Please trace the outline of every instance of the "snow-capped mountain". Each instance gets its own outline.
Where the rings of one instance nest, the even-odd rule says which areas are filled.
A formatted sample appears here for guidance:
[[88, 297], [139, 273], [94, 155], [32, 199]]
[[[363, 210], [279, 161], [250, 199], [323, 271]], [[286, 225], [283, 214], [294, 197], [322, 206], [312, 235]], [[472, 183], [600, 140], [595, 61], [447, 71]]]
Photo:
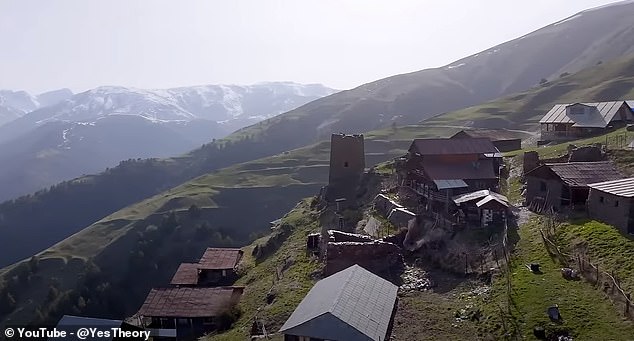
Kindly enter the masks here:
[[40, 106], [36, 98], [24, 91], [20, 91], [0, 90], [0, 125], [9, 122], [22, 116], [27, 113], [36, 109]]
[[[7, 133], [0, 136], [0, 142], [7, 141], [41, 125], [57, 121], [83, 123], [94, 123], [107, 116], [120, 115], [130, 115], [139, 116], [153, 122], [185, 122], [202, 119], [221, 123], [223, 130], [227, 133], [256, 122], [290, 110], [318, 98], [333, 94], [335, 90], [316, 84], [306, 85], [288, 82], [269, 82], [249, 86], [227, 85], [210, 85], [149, 90], [114, 86], [104, 86], [77, 94], [54, 105], [43, 107], [19, 118], [3, 129]], [[36, 101], [33, 107], [39, 107]]]
[[[21, 97], [13, 95], [11, 103], [19, 103], [21, 108], [16, 118], [0, 127], [0, 164], [4, 165], [0, 174], [0, 201], [28, 193], [64, 180], [85, 174], [98, 172], [125, 159], [172, 156], [189, 151], [216, 138], [221, 138], [238, 129], [293, 109], [316, 99], [332, 94], [335, 90], [316, 84], [306, 85], [288, 82], [272, 82], [247, 86], [229, 85], [209, 85], [163, 89], [142, 89], [114, 86], [104, 86], [70, 96], [64, 91], [57, 91], [35, 96], [21, 93]], [[35, 109], [25, 114], [30, 109]]]
[[37, 109], [43, 107], [56, 104], [72, 96], [72, 92], [67, 89], [60, 89], [35, 96], [23, 91], [0, 90], [0, 126]]

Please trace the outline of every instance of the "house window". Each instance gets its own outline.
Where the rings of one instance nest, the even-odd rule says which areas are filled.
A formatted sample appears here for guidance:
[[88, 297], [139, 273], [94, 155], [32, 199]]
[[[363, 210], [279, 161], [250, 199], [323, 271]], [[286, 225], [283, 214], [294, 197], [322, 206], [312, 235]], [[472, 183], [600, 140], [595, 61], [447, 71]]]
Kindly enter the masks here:
[[614, 207], [619, 207], [619, 202], [617, 199], [614, 204]]
[[345, 168], [349, 167], [349, 163], [346, 161], [345, 163], [344, 161], [344, 166]]
[[545, 191], [547, 190], [547, 185], [545, 181], [540, 181], [540, 191], [544, 192]]
[[599, 202], [602, 203], [604, 203], [604, 197], [602, 196], [599, 197]]

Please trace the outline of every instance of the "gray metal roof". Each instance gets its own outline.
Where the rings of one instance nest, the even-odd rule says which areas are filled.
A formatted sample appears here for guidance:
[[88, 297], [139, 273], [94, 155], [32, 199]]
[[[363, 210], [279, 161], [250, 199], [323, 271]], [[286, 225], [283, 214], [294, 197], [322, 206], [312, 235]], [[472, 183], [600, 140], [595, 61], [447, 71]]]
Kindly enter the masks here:
[[285, 334], [332, 340], [372, 340], [381, 341], [385, 340], [388, 327], [395, 304], [398, 287], [356, 264], [316, 283], [279, 331]]
[[[496, 201], [500, 202], [508, 206], [508, 199], [504, 195], [485, 189], [486, 190], [481, 190], [473, 192], [460, 195], [454, 197], [453, 200], [457, 205], [461, 203], [470, 201], [475, 200], [481, 200], [489, 196], [494, 197]], [[487, 199], [484, 203], [485, 203], [493, 199]], [[480, 206], [482, 205], [477, 205]]]
[[433, 180], [438, 189], [438, 190], [456, 188], [464, 188], [469, 186], [461, 179], [455, 179], [453, 180]]
[[[79, 327], [98, 328], [98, 330], [103, 331], [121, 327], [123, 322], [122, 320], [113, 320], [97, 318], [81, 317], [80, 316], [64, 315], [59, 321], [57, 325], [57, 329], [69, 332], [75, 332]], [[64, 339], [67, 340], [81, 340], [75, 334]], [[110, 337], [104, 337], [99, 339], [105, 341], [113, 339], [114, 335], [112, 333]], [[53, 341], [53, 338], [48, 339]]]
[[[622, 105], [627, 105], [626, 101], [611, 101], [609, 102], [573, 103], [574, 104], [557, 104], [547, 113], [540, 119], [539, 123], [573, 123], [574, 126], [581, 127], [605, 127], [613, 120]], [[582, 105], [592, 107], [586, 114], [571, 116], [567, 114], [566, 108], [573, 105]]]
[[594, 190], [598, 190], [600, 191], [618, 196], [632, 198], [630, 197], [634, 197], [634, 178], [628, 178], [610, 181], [588, 184], [588, 186]]
[[508, 201], [502, 199], [496, 196], [492, 195], [487, 195], [487, 196], [483, 198], [479, 201], [476, 204], [477, 207], [480, 207], [487, 203], [491, 201], [495, 201], [506, 207], [509, 207]]

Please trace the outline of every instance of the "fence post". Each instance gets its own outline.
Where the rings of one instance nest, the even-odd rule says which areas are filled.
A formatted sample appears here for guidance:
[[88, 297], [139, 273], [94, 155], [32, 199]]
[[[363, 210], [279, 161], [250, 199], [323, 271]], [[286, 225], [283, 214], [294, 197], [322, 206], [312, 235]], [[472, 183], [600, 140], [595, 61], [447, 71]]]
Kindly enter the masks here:
[[598, 289], [599, 285], [599, 281], [600, 277], [599, 279], [600, 274], [599, 270], [599, 266], [597, 263], [596, 268], [596, 284]]
[[629, 292], [626, 296], [626, 303], [625, 314], [629, 314], [629, 310], [630, 304], [631, 295]]
[[469, 274], [468, 273], [468, 256], [466, 252], [465, 254], [465, 275]]
[[497, 252], [494, 248], [494, 255], [496, 262], [498, 268], [500, 268], [498, 257], [497, 254]]

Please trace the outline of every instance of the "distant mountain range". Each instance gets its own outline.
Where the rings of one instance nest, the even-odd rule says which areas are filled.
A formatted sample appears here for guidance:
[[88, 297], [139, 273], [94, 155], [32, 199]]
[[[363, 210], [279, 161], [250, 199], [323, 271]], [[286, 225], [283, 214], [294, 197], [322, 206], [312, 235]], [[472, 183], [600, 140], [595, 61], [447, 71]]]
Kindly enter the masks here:
[[[519, 38], [441, 67], [386, 78], [316, 100], [285, 113], [241, 129], [225, 138], [209, 143], [181, 157], [128, 161], [99, 174], [62, 183], [47, 191], [0, 204], [0, 261], [6, 265], [58, 243], [40, 254], [46, 273], [66, 273], [63, 289], [81, 292], [86, 281], [75, 275], [97, 265], [108, 283], [129, 283], [138, 278], [129, 263], [141, 233], [158, 225], [163, 216], [176, 211], [186, 223], [189, 210], [194, 204], [201, 208], [207, 222], [240, 241], [250, 238], [250, 234], [267, 230], [270, 219], [283, 214], [307, 193], [316, 193], [327, 179], [328, 142], [322, 142], [333, 132], [367, 132], [397, 123], [397, 129], [374, 131], [366, 136], [366, 154], [369, 160], [389, 159], [401, 153], [412, 137], [439, 135], [440, 127], [429, 126], [430, 118], [440, 124], [460, 123], [484, 127], [495, 118], [496, 126], [536, 130], [535, 114], [562, 98], [569, 101], [581, 96], [596, 101], [630, 97], [634, 79], [634, 2], [624, 2], [583, 12]], [[45, 299], [49, 283], [36, 282], [23, 287], [14, 310], [0, 317], [0, 322], [30, 319], [37, 308], [53, 306]], [[161, 284], [160, 277], [170, 273], [156, 261], [155, 277], [143, 277], [145, 286]], [[180, 112], [169, 105], [170, 113], [137, 118], [154, 124], [164, 117], [181, 117]], [[0, 136], [21, 128], [24, 117], [0, 128]], [[151, 259], [177, 259], [174, 255], [157, 246]], [[170, 239], [166, 245], [187, 249], [187, 240]], [[107, 315], [113, 311], [93, 303], [87, 308]], [[457, 112], [455, 110], [486, 102], [505, 95], [500, 101]], [[181, 231], [201, 228], [183, 223]], [[421, 125], [404, 127], [404, 125], [424, 121]], [[61, 141], [63, 130], [56, 130]], [[114, 114], [107, 119], [122, 117]], [[203, 239], [211, 236], [202, 232]]]
[[24, 91], [20, 91], [0, 90], [0, 126], [22, 116], [39, 108], [54, 105], [71, 97], [74, 94], [68, 89], [60, 89], [40, 94], [36, 96], [30, 94]]
[[7, 115], [14, 118], [0, 127], [0, 164], [6, 165], [0, 176], [0, 201], [23, 195], [64, 180], [90, 173], [98, 172], [125, 159], [174, 156], [226, 135], [235, 130], [274, 116], [321, 97], [333, 94], [335, 90], [316, 84], [305, 85], [287, 82], [257, 84], [250, 86], [222, 85], [193, 86], [161, 90], [150, 90], [105, 86], [74, 95], [66, 89], [47, 93], [35, 97], [23, 92], [2, 92]]

